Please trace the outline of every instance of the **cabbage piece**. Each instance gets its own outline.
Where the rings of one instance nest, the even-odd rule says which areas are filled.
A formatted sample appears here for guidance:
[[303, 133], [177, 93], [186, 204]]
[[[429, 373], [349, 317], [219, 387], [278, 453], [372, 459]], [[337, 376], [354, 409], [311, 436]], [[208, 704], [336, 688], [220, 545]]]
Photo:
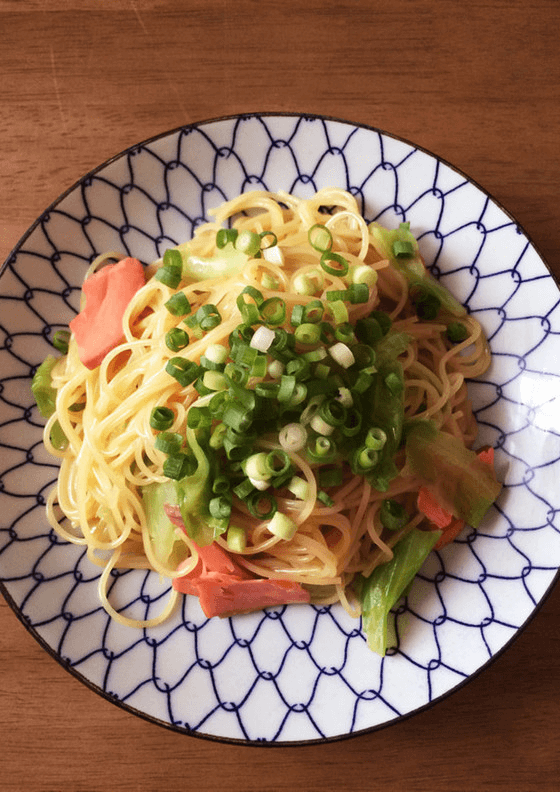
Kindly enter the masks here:
[[409, 422], [406, 434], [406, 462], [408, 470], [419, 477], [441, 506], [456, 517], [476, 528], [501, 491], [501, 485], [497, 480], [493, 468], [478, 457], [475, 451], [465, 447], [462, 441], [446, 432], [440, 431], [432, 421], [418, 419]]
[[[394, 267], [404, 274], [408, 281], [410, 288], [419, 287], [426, 293], [431, 294], [439, 300], [441, 307], [457, 317], [466, 315], [466, 310], [445, 287], [440, 284], [426, 269], [419, 250], [418, 242], [410, 231], [408, 223], [401, 223], [397, 229], [387, 229], [375, 221], [368, 225], [371, 242], [381, 256], [390, 260]], [[403, 243], [410, 247], [410, 255], [406, 256], [394, 255], [394, 243]]]
[[247, 254], [237, 250], [231, 242], [228, 243], [213, 256], [209, 257], [196, 256], [190, 253], [189, 241], [177, 246], [183, 260], [183, 266], [182, 279], [188, 281], [200, 281], [213, 278], [228, 277], [242, 271], [250, 258]]
[[176, 528], [168, 518], [164, 510], [165, 504], [176, 504], [175, 485], [170, 479], [164, 482], [154, 482], [142, 488], [141, 493], [149, 533], [155, 555], [162, 565], [167, 565], [171, 567], [176, 567], [181, 557], [177, 550], [184, 549], [184, 545], [175, 533]]
[[405, 593], [441, 534], [441, 531], [424, 531], [414, 529], [395, 544], [393, 551], [394, 555], [390, 561], [375, 568], [369, 577], [357, 576], [353, 585], [362, 607], [362, 627], [367, 639], [368, 646], [379, 655], [384, 656], [388, 647], [388, 622], [390, 611]]
[[196, 431], [187, 427], [186, 434], [187, 443], [197, 463], [196, 470], [191, 474], [174, 483], [177, 502], [187, 534], [197, 545], [202, 546], [210, 545], [216, 537], [224, 533], [230, 523], [228, 518], [213, 518], [209, 511], [209, 505], [212, 495], [212, 485], [215, 475], [216, 463], [212, 450], [208, 448], [203, 449], [199, 441]]

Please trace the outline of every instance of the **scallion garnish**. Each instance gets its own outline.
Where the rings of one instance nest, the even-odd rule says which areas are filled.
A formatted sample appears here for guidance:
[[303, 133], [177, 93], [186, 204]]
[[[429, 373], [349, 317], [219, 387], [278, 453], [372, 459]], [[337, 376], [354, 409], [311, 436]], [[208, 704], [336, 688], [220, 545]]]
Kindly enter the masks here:
[[283, 513], [276, 511], [270, 520], [267, 527], [270, 532], [282, 539], [288, 541], [292, 539], [296, 533], [298, 528], [297, 524], [289, 517]]
[[318, 343], [320, 339], [321, 331], [320, 327], [316, 323], [305, 322], [296, 326], [294, 334], [297, 342], [306, 345], [312, 345]]
[[67, 354], [70, 338], [70, 332], [63, 330], [59, 330], [54, 333], [52, 340], [52, 343], [55, 348], [64, 355]]
[[152, 428], [158, 431], [163, 431], [168, 429], [173, 423], [175, 418], [175, 414], [173, 410], [164, 406], [160, 406], [153, 409], [150, 416], [149, 423]]
[[201, 368], [194, 362], [182, 357], [173, 357], [166, 363], [166, 371], [180, 383], [184, 388], [195, 381], [198, 376]]
[[222, 249], [229, 243], [235, 243], [238, 235], [238, 231], [233, 228], [222, 228], [217, 231], [216, 238], [216, 246], [218, 249]]
[[348, 261], [341, 255], [331, 251], [325, 251], [322, 255], [320, 261], [321, 267], [329, 274], [337, 276], [344, 276], [347, 274], [349, 267]]
[[446, 332], [446, 337], [451, 343], [456, 344], [464, 342], [469, 336], [469, 332], [467, 328], [463, 323], [459, 322], [451, 322], [448, 326]]
[[235, 241], [235, 247], [240, 251], [252, 257], [254, 257], [260, 251], [261, 245], [261, 239], [258, 233], [248, 230], [244, 230], [239, 232]]
[[191, 311], [191, 306], [189, 300], [183, 292], [178, 292], [174, 294], [165, 302], [165, 306], [168, 311], [175, 316], [187, 316]]
[[246, 497], [244, 501], [251, 515], [263, 520], [267, 520], [273, 517], [277, 511], [277, 502], [273, 495], [268, 492], [264, 492], [257, 490], [252, 492]]
[[191, 472], [192, 461], [188, 455], [184, 453], [175, 453], [166, 458], [163, 464], [163, 474], [168, 478], [175, 480], [179, 480], [183, 478]]
[[181, 449], [183, 442], [183, 438], [179, 433], [173, 432], [164, 432], [166, 431], [160, 433], [156, 436], [154, 445], [156, 449], [166, 454], [171, 455], [177, 454]]
[[409, 521], [409, 517], [404, 506], [394, 499], [385, 499], [381, 506], [379, 514], [381, 523], [386, 530], [394, 531], [402, 529]]
[[172, 351], [177, 352], [188, 346], [189, 338], [187, 332], [180, 328], [174, 327], [166, 333], [165, 340], [166, 346]]
[[333, 242], [332, 231], [322, 224], [314, 224], [308, 231], [308, 240], [310, 245], [317, 251], [323, 253], [331, 250]]

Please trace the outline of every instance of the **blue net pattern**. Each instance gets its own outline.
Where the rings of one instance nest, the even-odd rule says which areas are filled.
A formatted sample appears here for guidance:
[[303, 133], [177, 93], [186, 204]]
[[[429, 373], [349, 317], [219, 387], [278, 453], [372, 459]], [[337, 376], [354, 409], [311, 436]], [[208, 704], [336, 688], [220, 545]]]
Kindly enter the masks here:
[[[248, 115], [190, 126], [133, 147], [81, 180], [41, 216], [4, 265], [0, 281], [0, 576], [4, 595], [33, 634], [69, 670], [106, 697], [146, 718], [188, 734], [246, 742], [297, 742], [335, 738], [384, 725], [424, 707], [461, 684], [507, 644], [529, 618], [558, 575], [560, 556], [558, 473], [560, 454], [558, 427], [560, 297], [557, 286], [520, 227], [476, 185], [442, 161], [412, 145], [377, 130], [319, 117]], [[76, 314], [83, 272], [96, 255], [105, 250], [119, 250], [148, 262], [162, 255], [167, 247], [189, 238], [213, 206], [248, 189], [282, 189], [305, 196], [332, 184], [354, 193], [366, 218], [389, 224], [409, 220], [432, 272], [484, 323], [495, 358], [489, 373], [469, 386], [480, 428], [480, 441], [496, 447], [497, 468], [506, 486], [500, 499], [480, 530], [466, 529], [452, 546], [430, 556], [412, 589], [393, 614], [398, 644], [382, 659], [368, 652], [359, 624], [337, 607], [283, 607], [225, 620], [206, 620], [194, 599], [187, 597], [170, 623], [138, 632], [115, 624], [98, 604], [96, 588], [99, 569], [88, 562], [83, 548], [65, 543], [49, 528], [44, 515], [45, 500], [58, 468], [42, 447], [42, 423], [29, 390], [35, 367], [52, 351], [51, 337]], [[111, 598], [128, 614], [142, 618], [155, 615], [164, 605], [168, 588], [147, 571], [113, 572]]]

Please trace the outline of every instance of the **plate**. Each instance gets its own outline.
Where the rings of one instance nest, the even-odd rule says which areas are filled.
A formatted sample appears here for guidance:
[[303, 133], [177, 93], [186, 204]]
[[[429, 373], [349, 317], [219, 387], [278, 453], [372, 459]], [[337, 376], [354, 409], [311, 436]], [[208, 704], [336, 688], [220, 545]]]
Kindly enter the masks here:
[[[383, 727], [421, 710], [460, 687], [502, 651], [523, 628], [559, 576], [560, 534], [555, 520], [560, 508], [559, 473], [560, 296], [557, 284], [526, 234], [505, 210], [463, 173], [420, 147], [377, 129], [331, 118], [290, 114], [250, 114], [195, 123], [133, 146], [79, 180], [44, 212], [20, 241], [4, 265], [0, 277], [0, 574], [3, 595], [30, 632], [57, 661], [100, 695], [150, 721], [189, 735], [246, 744], [290, 744], [332, 740]], [[494, 358], [489, 372], [468, 386], [480, 428], [480, 442], [495, 445], [497, 473], [506, 486], [478, 531], [467, 528], [452, 545], [430, 555], [408, 595], [394, 611], [399, 644], [382, 659], [368, 650], [358, 622], [338, 607], [286, 606], [223, 620], [205, 618], [195, 598], [185, 597], [173, 619], [154, 629], [136, 630], [113, 622], [99, 604], [96, 587], [99, 569], [89, 563], [82, 548], [64, 543], [52, 532], [45, 518], [45, 498], [57, 475], [57, 466], [42, 448], [42, 423], [29, 389], [34, 369], [52, 349], [49, 339], [75, 315], [84, 271], [98, 252], [117, 249], [147, 262], [160, 256], [166, 247], [188, 239], [212, 207], [249, 189], [286, 190], [306, 197], [325, 185], [343, 187], [355, 195], [365, 217], [392, 226], [407, 220], [433, 273], [476, 315], [486, 329]], [[166, 585], [152, 572], [127, 571], [112, 575], [111, 600], [140, 618], [156, 614], [165, 600]]]

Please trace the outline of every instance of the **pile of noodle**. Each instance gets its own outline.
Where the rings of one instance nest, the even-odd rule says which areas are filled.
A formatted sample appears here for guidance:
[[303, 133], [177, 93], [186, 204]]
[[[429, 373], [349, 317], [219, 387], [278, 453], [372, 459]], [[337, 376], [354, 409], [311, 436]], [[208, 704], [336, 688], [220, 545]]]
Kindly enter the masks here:
[[[179, 573], [159, 562], [148, 533], [141, 492], [143, 485], [166, 480], [161, 469], [166, 455], [154, 448], [154, 434], [149, 422], [153, 407], [165, 405], [174, 409], [175, 419], [170, 431], [185, 433], [187, 411], [199, 396], [193, 386], [183, 387], [165, 371], [166, 360], [175, 355], [165, 344], [165, 333], [182, 322], [163, 306], [171, 294], [169, 287], [151, 277], [129, 303], [124, 319], [124, 340], [92, 371], [80, 363], [74, 338], [52, 374], [57, 393], [56, 411], [45, 428], [45, 445], [62, 462], [57, 484], [49, 499], [47, 510], [50, 523], [66, 540], [87, 546], [88, 558], [105, 569], [99, 586], [103, 604], [110, 614], [127, 624], [150, 625], [166, 619], [178, 596], [174, 590], [164, 611], [149, 622], [126, 619], [107, 600], [108, 575], [113, 567], [150, 568], [171, 579]], [[339, 189], [324, 189], [308, 200], [282, 193], [250, 192], [215, 209], [213, 221], [198, 228], [188, 247], [193, 254], [210, 257], [216, 250], [216, 231], [231, 222], [236, 228], [275, 232], [284, 260], [281, 265], [256, 257], [239, 274], [196, 282], [182, 287], [194, 311], [207, 302], [218, 307], [223, 322], [199, 339], [193, 338], [180, 354], [197, 363], [208, 344], [228, 343], [228, 336], [241, 320], [235, 299], [248, 284], [260, 290], [265, 298], [278, 295], [285, 299], [288, 317], [292, 306], [316, 298], [295, 293], [292, 282], [298, 273], [317, 270], [320, 256], [308, 243], [308, 228], [321, 222], [331, 230], [334, 246], [352, 265], [366, 263], [379, 274], [367, 304], [348, 305], [351, 323], [378, 307], [390, 314], [394, 329], [406, 331], [412, 340], [401, 358], [405, 379], [405, 415], [426, 417], [471, 447], [477, 431], [464, 379], [480, 375], [489, 365], [489, 349], [479, 323], [467, 314], [462, 321], [468, 329], [468, 339], [451, 347], [444, 340], [445, 324], [418, 320], [409, 303], [407, 281], [371, 244], [368, 228], [352, 195]], [[299, 475], [309, 482], [309, 496], [304, 502], [293, 497], [278, 497], [278, 507], [299, 525], [295, 536], [287, 542], [267, 531], [267, 521], [252, 517], [240, 501], [235, 501], [231, 521], [247, 528], [247, 547], [235, 561], [257, 576], [294, 580], [308, 587], [315, 603], [341, 602], [350, 614], [360, 615], [348, 585], [356, 573], [369, 574], [377, 565], [391, 559], [393, 544], [425, 518], [415, 507], [419, 483], [401, 473], [391, 482], [388, 492], [375, 491], [362, 476], [347, 471], [341, 485], [328, 490], [334, 505], [325, 507], [315, 497], [317, 487], [314, 472], [302, 453], [289, 453]], [[406, 528], [393, 532], [383, 531], [378, 512], [385, 497], [402, 500], [412, 517]], [[64, 451], [55, 450], [48, 438], [53, 421], [58, 420], [69, 442]], [[197, 560], [196, 548], [183, 531], [176, 531], [187, 557]], [[347, 288], [339, 277], [324, 273], [323, 290]], [[108, 261], [124, 256], [109, 253], [94, 262], [88, 275]], [[262, 449], [280, 447], [274, 433], [260, 441]], [[269, 275], [278, 287], [267, 289]], [[404, 458], [397, 457], [398, 469], [404, 468]], [[69, 407], [85, 402], [81, 412]], [[227, 549], [225, 536], [216, 541]], [[150, 275], [157, 262], [147, 268]]]

